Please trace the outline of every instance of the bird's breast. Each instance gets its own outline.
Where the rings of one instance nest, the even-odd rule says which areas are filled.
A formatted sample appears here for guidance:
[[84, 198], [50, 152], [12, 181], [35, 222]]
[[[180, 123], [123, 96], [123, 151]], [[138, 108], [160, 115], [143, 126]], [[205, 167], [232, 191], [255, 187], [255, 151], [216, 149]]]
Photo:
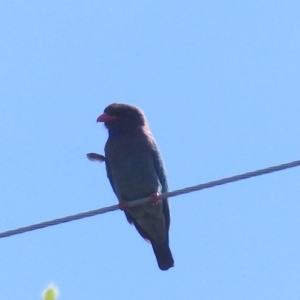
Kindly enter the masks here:
[[161, 192], [161, 186], [157, 174], [151, 153], [151, 149], [140, 144], [133, 143], [124, 145], [117, 144], [106, 147], [106, 161], [109, 166], [111, 179], [112, 179], [115, 191], [119, 200], [125, 200], [129, 201], [144, 197], [146, 197], [155, 192]]

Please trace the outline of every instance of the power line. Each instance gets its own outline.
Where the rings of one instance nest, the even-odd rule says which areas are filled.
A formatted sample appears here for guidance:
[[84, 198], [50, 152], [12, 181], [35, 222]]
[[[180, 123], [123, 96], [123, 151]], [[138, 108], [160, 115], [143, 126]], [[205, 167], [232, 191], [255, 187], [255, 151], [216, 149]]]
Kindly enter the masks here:
[[[158, 199], [168, 198], [188, 193], [218, 186], [233, 182], [267, 174], [278, 171], [281, 171], [290, 168], [296, 167], [300, 165], [300, 160], [296, 161], [271, 167], [250, 172], [206, 183], [177, 190], [159, 195]], [[3, 238], [31, 231], [48, 227], [77, 220], [113, 211], [120, 209], [119, 205], [115, 205], [106, 207], [94, 210], [73, 215], [44, 222], [11, 230], [4, 232], [0, 233], [0, 238]], [[127, 206], [130, 207], [142, 204], [147, 202], [151, 200], [150, 196], [140, 199], [128, 202]]]

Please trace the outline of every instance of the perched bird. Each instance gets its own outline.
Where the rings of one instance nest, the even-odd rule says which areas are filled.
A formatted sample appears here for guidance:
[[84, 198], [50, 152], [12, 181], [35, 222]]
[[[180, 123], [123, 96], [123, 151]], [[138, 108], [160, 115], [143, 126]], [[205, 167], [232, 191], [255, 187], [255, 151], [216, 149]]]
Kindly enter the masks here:
[[[169, 236], [170, 216], [168, 200], [164, 199], [155, 202], [156, 194], [168, 192], [168, 187], [165, 168], [159, 151], [151, 132], [146, 118], [142, 110], [132, 105], [118, 103], [114, 103], [105, 108], [104, 113], [98, 117], [97, 122], [103, 122], [108, 131], [109, 136], [105, 146], [105, 157], [92, 153], [87, 156], [92, 160], [105, 161], [106, 165], [107, 175], [114, 191], [120, 203], [125, 203], [124, 210], [128, 222], [134, 225], [141, 236], [151, 242], [160, 270], [167, 270], [174, 266], [174, 262], [171, 251], [169, 247]], [[152, 196], [154, 201], [132, 207], [126, 207], [126, 202], [142, 198]]]

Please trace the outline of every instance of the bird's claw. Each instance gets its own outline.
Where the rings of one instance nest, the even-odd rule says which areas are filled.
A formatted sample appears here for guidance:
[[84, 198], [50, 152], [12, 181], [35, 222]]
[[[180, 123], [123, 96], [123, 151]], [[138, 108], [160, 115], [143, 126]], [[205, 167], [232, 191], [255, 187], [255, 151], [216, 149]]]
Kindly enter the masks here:
[[118, 205], [120, 210], [125, 211], [128, 206], [126, 201], [122, 200], [118, 202], [120, 203]]
[[159, 197], [159, 193], [157, 192], [153, 193], [150, 195], [151, 200], [150, 201], [153, 205], [157, 205], [159, 203], [160, 199], [157, 197]]

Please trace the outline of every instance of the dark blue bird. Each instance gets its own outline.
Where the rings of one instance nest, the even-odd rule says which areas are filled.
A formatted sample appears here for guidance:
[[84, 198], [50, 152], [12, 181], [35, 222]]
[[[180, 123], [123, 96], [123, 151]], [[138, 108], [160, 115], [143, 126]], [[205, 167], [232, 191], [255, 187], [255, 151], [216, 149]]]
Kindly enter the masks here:
[[[114, 103], [105, 108], [104, 113], [98, 117], [97, 122], [103, 122], [108, 130], [109, 136], [105, 146], [105, 158], [99, 155], [99, 160], [105, 160], [107, 173], [109, 179], [112, 187], [120, 203], [130, 201], [149, 196], [167, 192], [168, 188], [166, 173], [161, 155], [151, 132], [146, 118], [142, 110], [132, 105], [118, 103]], [[128, 221], [135, 226], [140, 235], [151, 243], [160, 269], [167, 270], [175, 264], [169, 246], [169, 237], [170, 215], [168, 201], [167, 199], [163, 199], [155, 203], [151, 202], [133, 207], [125, 207], [124, 211]], [[89, 154], [90, 159], [97, 159], [97, 154]]]

